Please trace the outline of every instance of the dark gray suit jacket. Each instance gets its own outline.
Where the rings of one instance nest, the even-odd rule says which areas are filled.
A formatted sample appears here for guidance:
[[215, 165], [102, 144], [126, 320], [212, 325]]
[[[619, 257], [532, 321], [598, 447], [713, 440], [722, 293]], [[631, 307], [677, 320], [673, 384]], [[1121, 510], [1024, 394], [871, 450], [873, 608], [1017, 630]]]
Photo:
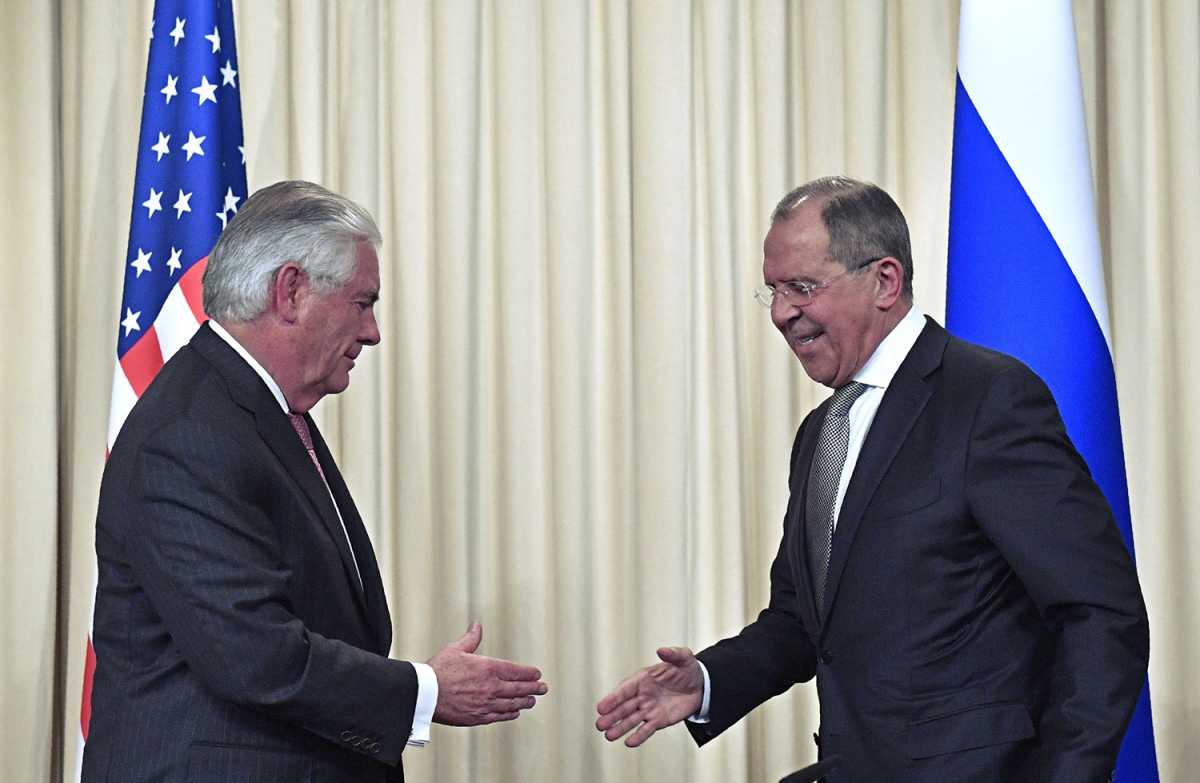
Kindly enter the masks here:
[[164, 367], [128, 417], [108, 458], [101, 489], [95, 536], [99, 570], [93, 633], [97, 664], [83, 770], [85, 783], [155, 781], [402, 781], [400, 759], [411, 728], [417, 690], [416, 672], [410, 663], [387, 659], [392, 627], [372, 546], [342, 477], [311, 420], [317, 454], [346, 525], [363, 579], [360, 585], [342, 527], [324, 484], [274, 396], [245, 361], [206, 325]]
[[815, 676], [820, 700], [820, 753], [844, 758], [828, 781], [1107, 781], [1147, 670], [1149, 630], [1139, 584], [1108, 506], [1066, 433], [1052, 396], [1038, 377], [1015, 359], [957, 340], [930, 319], [884, 395], [850, 481], [836, 528], [823, 611], [815, 607], [804, 546], [806, 484], [827, 402], [810, 413], [798, 432], [792, 456], [789, 503], [779, 552], [771, 569], [771, 602], [753, 624], [699, 654], [712, 676], [710, 724], [688, 724], [698, 743], [707, 742], [769, 697]]

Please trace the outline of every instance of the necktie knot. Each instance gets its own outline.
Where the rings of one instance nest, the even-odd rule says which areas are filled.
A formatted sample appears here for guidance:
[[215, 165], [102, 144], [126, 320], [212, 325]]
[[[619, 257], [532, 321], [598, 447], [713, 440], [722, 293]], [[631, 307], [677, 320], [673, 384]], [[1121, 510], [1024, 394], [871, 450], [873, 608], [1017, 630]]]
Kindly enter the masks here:
[[829, 415], [833, 416], [846, 417], [854, 403], [870, 386], [859, 382], [851, 382], [835, 391], [830, 404]]

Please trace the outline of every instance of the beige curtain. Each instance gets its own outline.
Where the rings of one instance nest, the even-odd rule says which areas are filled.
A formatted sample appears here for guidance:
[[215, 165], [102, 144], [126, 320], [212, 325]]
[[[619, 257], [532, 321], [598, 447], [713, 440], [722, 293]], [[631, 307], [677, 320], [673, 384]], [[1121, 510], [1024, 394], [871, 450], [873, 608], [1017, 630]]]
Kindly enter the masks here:
[[[553, 692], [517, 723], [467, 731], [437, 727], [432, 746], [405, 754], [413, 781], [769, 781], [812, 759], [816, 696], [808, 685], [774, 701], [700, 752], [680, 728], [664, 732], [638, 752], [605, 743], [592, 727], [596, 699], [665, 644], [704, 645], [741, 627], [767, 600], [767, 567], [778, 543], [791, 438], [799, 419], [825, 392], [807, 380], [752, 298], [769, 208], [792, 184], [837, 171], [878, 182], [898, 197], [913, 229], [918, 304], [939, 318], [943, 311], [957, 16], [956, 0], [850, 2], [763, 0], [472, 0], [297, 2], [238, 1], [235, 15], [250, 188], [284, 178], [313, 178], [370, 206], [384, 231], [383, 344], [369, 353], [347, 393], [322, 404], [319, 417], [375, 539], [395, 622], [394, 655], [424, 660], [476, 618], [485, 624], [484, 652], [541, 665]], [[3, 236], [0, 349], [6, 372], [0, 402], [0, 768], [6, 781], [70, 781], [77, 763], [81, 671], [93, 588], [92, 523], [103, 460], [123, 256], [127, 239], [151, 1], [3, 0], [0, 31]], [[1200, 761], [1200, 691], [1188, 665], [1200, 659], [1200, 537], [1191, 523], [1200, 517], [1200, 343], [1191, 324], [1200, 296], [1191, 256], [1200, 245], [1200, 9], [1194, 0], [1074, 3], [1104, 245], [1139, 567], [1152, 618], [1152, 689], [1161, 778], [1186, 780]]]

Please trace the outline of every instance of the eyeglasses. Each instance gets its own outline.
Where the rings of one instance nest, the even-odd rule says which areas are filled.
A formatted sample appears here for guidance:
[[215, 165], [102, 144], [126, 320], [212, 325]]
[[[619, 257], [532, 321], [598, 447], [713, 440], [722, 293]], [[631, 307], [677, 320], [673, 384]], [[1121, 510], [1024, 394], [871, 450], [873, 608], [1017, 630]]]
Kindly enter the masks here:
[[754, 295], [759, 304], [766, 308], [772, 307], [774, 300], [778, 297], [785, 301], [790, 301], [801, 306], [806, 306], [811, 303], [817, 291], [827, 288], [839, 278], [859, 272], [864, 269], [888, 256], [881, 256], [862, 261], [855, 266], [818, 283], [797, 280], [785, 281], [777, 286], [763, 285], [756, 287]]

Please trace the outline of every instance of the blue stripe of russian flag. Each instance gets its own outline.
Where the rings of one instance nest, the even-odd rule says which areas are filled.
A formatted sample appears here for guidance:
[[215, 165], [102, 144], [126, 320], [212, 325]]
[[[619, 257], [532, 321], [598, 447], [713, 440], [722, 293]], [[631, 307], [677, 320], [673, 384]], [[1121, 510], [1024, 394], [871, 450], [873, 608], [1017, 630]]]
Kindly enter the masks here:
[[[959, 336], [1018, 357], [1042, 377], [1053, 392], [1070, 435], [1107, 498], [1132, 556], [1134, 549], [1113, 364], [1102, 326], [1063, 252], [978, 113], [961, 79], [957, 83], [951, 189], [947, 314], [948, 327]], [[1148, 686], [1144, 687], [1123, 745], [1117, 768], [1117, 781], [1158, 781]]]

